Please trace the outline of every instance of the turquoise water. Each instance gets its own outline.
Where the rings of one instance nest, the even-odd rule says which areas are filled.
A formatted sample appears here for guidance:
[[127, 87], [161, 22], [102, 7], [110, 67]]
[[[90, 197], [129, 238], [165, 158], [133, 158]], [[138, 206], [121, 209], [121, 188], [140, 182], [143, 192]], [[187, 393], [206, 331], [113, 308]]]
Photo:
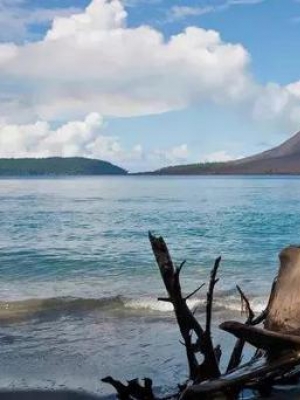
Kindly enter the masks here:
[[[271, 284], [277, 269], [277, 254], [285, 246], [300, 242], [300, 177], [111, 177], [107, 178], [42, 179], [0, 180], [0, 333], [1, 369], [0, 386], [45, 387], [62, 387], [81, 388], [103, 394], [111, 391], [100, 383], [100, 378], [109, 374], [119, 378], [151, 376], [161, 390], [167, 390], [186, 377], [184, 350], [178, 346], [178, 334], [169, 305], [156, 300], [164, 291], [147, 238], [148, 230], [166, 237], [176, 263], [188, 259], [183, 275], [183, 286], [187, 293], [206, 280], [215, 258], [222, 254], [221, 278], [216, 295], [216, 323], [227, 318], [240, 317], [240, 302], [235, 290], [235, 283], [240, 284], [249, 295], [257, 312], [264, 307]], [[200, 320], [204, 293], [191, 302], [192, 307], [197, 306]], [[231, 339], [226, 337], [222, 338], [227, 345]]]

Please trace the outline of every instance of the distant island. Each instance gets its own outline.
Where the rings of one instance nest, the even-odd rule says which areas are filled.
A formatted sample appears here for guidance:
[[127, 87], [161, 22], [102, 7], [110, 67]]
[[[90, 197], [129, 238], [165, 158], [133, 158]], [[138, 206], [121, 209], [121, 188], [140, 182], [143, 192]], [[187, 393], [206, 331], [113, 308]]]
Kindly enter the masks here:
[[152, 175], [232, 175], [271, 174], [300, 174], [300, 132], [299, 132], [280, 145], [276, 147], [258, 154], [237, 160], [226, 162], [203, 163], [184, 165], [178, 165], [167, 167], [152, 172], [146, 173]]
[[78, 157], [65, 158], [57, 157], [53, 157], [49, 158], [28, 158], [0, 159], [0, 177], [31, 176], [66, 176], [89, 175], [126, 175], [127, 171], [124, 169], [105, 161]]
[[128, 171], [120, 167], [105, 161], [80, 157], [63, 158], [61, 157], [39, 158], [26, 158], [0, 159], [0, 177], [55, 176], [123, 175], [228, 175], [249, 175], [256, 174], [260, 175], [277, 174], [300, 174], [300, 131], [280, 145], [264, 152], [248, 157], [236, 160], [225, 162], [213, 162], [171, 166], [148, 172], [128, 174]]

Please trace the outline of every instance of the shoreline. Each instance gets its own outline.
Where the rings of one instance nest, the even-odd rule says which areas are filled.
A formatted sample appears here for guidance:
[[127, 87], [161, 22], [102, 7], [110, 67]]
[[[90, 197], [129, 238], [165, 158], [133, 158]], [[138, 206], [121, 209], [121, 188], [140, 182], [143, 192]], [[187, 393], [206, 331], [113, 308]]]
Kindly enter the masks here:
[[[96, 400], [100, 398], [98, 396], [84, 392], [65, 390], [50, 391], [38, 389], [32, 389], [28, 390], [0, 390], [0, 396], [1, 400], [62, 400]], [[106, 396], [101, 399], [108, 398], [108, 396]]]
[[[116, 394], [107, 395], [103, 396], [98, 396], [94, 394], [86, 392], [67, 390], [45, 390], [39, 389], [17, 390], [8, 390], [2, 389], [0, 392], [0, 396], [1, 400], [101, 400], [110, 400], [118, 398]], [[268, 398], [271, 400], [300, 400], [300, 385], [299, 388], [283, 389], [276, 389]], [[261, 398], [258, 396], [254, 396], [246, 394], [242, 398], [255, 400]]]

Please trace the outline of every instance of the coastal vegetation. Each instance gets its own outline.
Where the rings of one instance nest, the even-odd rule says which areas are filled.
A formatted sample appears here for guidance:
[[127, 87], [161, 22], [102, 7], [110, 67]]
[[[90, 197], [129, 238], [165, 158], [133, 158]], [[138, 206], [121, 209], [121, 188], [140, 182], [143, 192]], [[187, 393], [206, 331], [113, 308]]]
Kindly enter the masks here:
[[154, 171], [155, 175], [185, 175], [206, 174], [215, 174], [222, 170], [222, 166], [226, 166], [226, 163], [218, 162], [206, 162], [204, 163], [199, 163], [183, 165], [177, 165], [164, 168]]
[[67, 158], [55, 157], [49, 158], [34, 158], [12, 159], [0, 159], [0, 176], [12, 177], [15, 176], [63, 176], [86, 175], [126, 175], [127, 171], [124, 169], [105, 161], [78, 157]]

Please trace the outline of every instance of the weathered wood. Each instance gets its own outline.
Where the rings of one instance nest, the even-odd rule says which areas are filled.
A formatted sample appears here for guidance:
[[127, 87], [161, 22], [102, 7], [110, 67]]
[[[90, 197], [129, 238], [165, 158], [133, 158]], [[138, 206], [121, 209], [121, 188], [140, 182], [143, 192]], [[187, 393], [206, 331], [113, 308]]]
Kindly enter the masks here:
[[[229, 372], [233, 370], [239, 366], [242, 360], [242, 355], [245, 344], [245, 339], [241, 338], [237, 340], [230, 357], [226, 372]], [[247, 297], [239, 286], [237, 285], [236, 287], [240, 294], [241, 298], [241, 308], [242, 314], [244, 310], [244, 304], [245, 306], [247, 315], [247, 319], [245, 323], [247, 325], [251, 325], [255, 317], [255, 315], [251, 307], [249, 299]]]
[[216, 278], [218, 270], [220, 265], [221, 260], [221, 256], [215, 260], [214, 266], [211, 272], [210, 281], [208, 290], [207, 294], [206, 315], [206, 330], [205, 328], [206, 333], [210, 335], [211, 333], [211, 326], [212, 312], [213, 302], [214, 290], [215, 286], [218, 281], [218, 279]]
[[[238, 285], [236, 287], [239, 292], [241, 297], [242, 307], [242, 313], [245, 305], [247, 315], [247, 319], [245, 324], [253, 326], [258, 325], [264, 321], [267, 317], [270, 304], [273, 294], [276, 282], [276, 278], [273, 282], [270, 294], [268, 303], [266, 308], [256, 317], [251, 307], [250, 301], [242, 290]], [[245, 338], [239, 338], [236, 342], [234, 348], [230, 357], [226, 372], [230, 372], [239, 366], [242, 360], [242, 355], [244, 347], [246, 343]], [[253, 359], [254, 361], [257, 357], [256, 353]]]
[[155, 400], [154, 395], [152, 389], [152, 380], [148, 378], [143, 379], [145, 385], [141, 385], [138, 379], [134, 379], [127, 382], [127, 385], [125, 385], [121, 382], [114, 379], [110, 376], [109, 376], [102, 379], [102, 382], [107, 383], [113, 386], [117, 392], [120, 400]]
[[248, 385], [253, 387], [257, 387], [259, 381], [263, 382], [267, 379], [273, 380], [276, 376], [284, 375], [284, 373], [298, 365], [300, 361], [300, 354], [297, 352], [287, 354], [272, 361], [270, 361], [265, 358], [258, 359], [254, 362], [248, 363], [234, 371], [230, 373], [223, 375], [218, 379], [207, 381], [197, 385], [189, 386], [183, 393], [180, 400], [187, 400], [202, 399], [201, 395], [221, 392], [226, 393], [227, 390], [233, 388], [242, 388]]
[[246, 324], [230, 321], [225, 322], [219, 326], [222, 329], [233, 334], [241, 340], [246, 341], [258, 348], [264, 349], [270, 353], [279, 352], [287, 348], [300, 348], [300, 293], [299, 289], [300, 285], [300, 247], [290, 246], [282, 251], [279, 256], [280, 262], [279, 272], [276, 281], [274, 281], [265, 315], [264, 329], [255, 328], [247, 325], [254, 325], [256, 321], [252, 317], [252, 321], [247, 320]]
[[[167, 298], [173, 305], [179, 328], [185, 345], [189, 368], [189, 377], [194, 381], [200, 381], [215, 378], [220, 376], [219, 364], [211, 339], [210, 329], [212, 304], [213, 300], [213, 291], [217, 281], [216, 276], [218, 268], [221, 260], [217, 259], [211, 274], [211, 278], [207, 298], [207, 309], [208, 313], [206, 323], [206, 329], [204, 330], [187, 305], [186, 300], [197, 292], [202, 286], [202, 285], [189, 295], [185, 297], [182, 294], [180, 279], [180, 273], [184, 263], [181, 264], [179, 268], [175, 267], [166, 244], [162, 237], [156, 237], [149, 233], [149, 238], [155, 258], [157, 262], [161, 275], [169, 297]], [[203, 363], [200, 366], [195, 354], [196, 350], [200, 350], [204, 357]], [[196, 337], [196, 343], [192, 343], [192, 332]]]
[[279, 256], [280, 262], [280, 266], [276, 284], [274, 288], [274, 292], [270, 302], [268, 316], [265, 322], [265, 328], [269, 330], [283, 332], [300, 334], [300, 251], [300, 247], [290, 246], [282, 251]]
[[204, 341], [204, 351], [203, 351], [205, 358], [203, 364], [203, 368], [207, 368], [210, 372], [210, 378], [217, 377], [221, 375], [219, 368], [219, 363], [221, 355], [221, 349], [218, 350], [214, 348], [211, 336], [211, 326], [213, 303], [215, 286], [218, 281], [217, 275], [221, 260], [221, 257], [218, 257], [215, 261], [214, 266], [211, 272], [210, 276], [210, 280], [207, 294], [206, 309], [206, 325], [204, 334], [201, 341]]
[[274, 352], [278, 353], [282, 350], [291, 349], [300, 349], [300, 338], [299, 336], [287, 334], [279, 332], [275, 332], [264, 329], [251, 326], [235, 321], [227, 321], [219, 325], [221, 326], [219, 328], [232, 334], [238, 338], [243, 339], [252, 345], [258, 348], [274, 353]]
[[205, 285], [204, 283], [202, 284], [196, 289], [184, 298], [186, 299], [184, 300], [187, 300], [191, 298], [192, 297], [202, 289]]
[[199, 365], [195, 354], [193, 348], [191, 335], [191, 331], [195, 331], [197, 337], [201, 337], [203, 334], [203, 330], [200, 324], [195, 319], [188, 307], [182, 295], [180, 281], [179, 277], [183, 264], [177, 269], [175, 267], [172, 260], [165, 242], [162, 237], [156, 238], [149, 232], [149, 239], [165, 286], [168, 294], [168, 299], [173, 305], [180, 331], [184, 341], [188, 362], [190, 379], [195, 379], [197, 375]]
[[243, 291], [239, 285], [236, 285], [236, 287], [241, 297], [242, 313], [244, 312], [244, 307], [245, 305], [247, 317], [246, 324], [251, 324], [255, 317], [255, 314], [251, 307], [250, 302], [248, 298]]

